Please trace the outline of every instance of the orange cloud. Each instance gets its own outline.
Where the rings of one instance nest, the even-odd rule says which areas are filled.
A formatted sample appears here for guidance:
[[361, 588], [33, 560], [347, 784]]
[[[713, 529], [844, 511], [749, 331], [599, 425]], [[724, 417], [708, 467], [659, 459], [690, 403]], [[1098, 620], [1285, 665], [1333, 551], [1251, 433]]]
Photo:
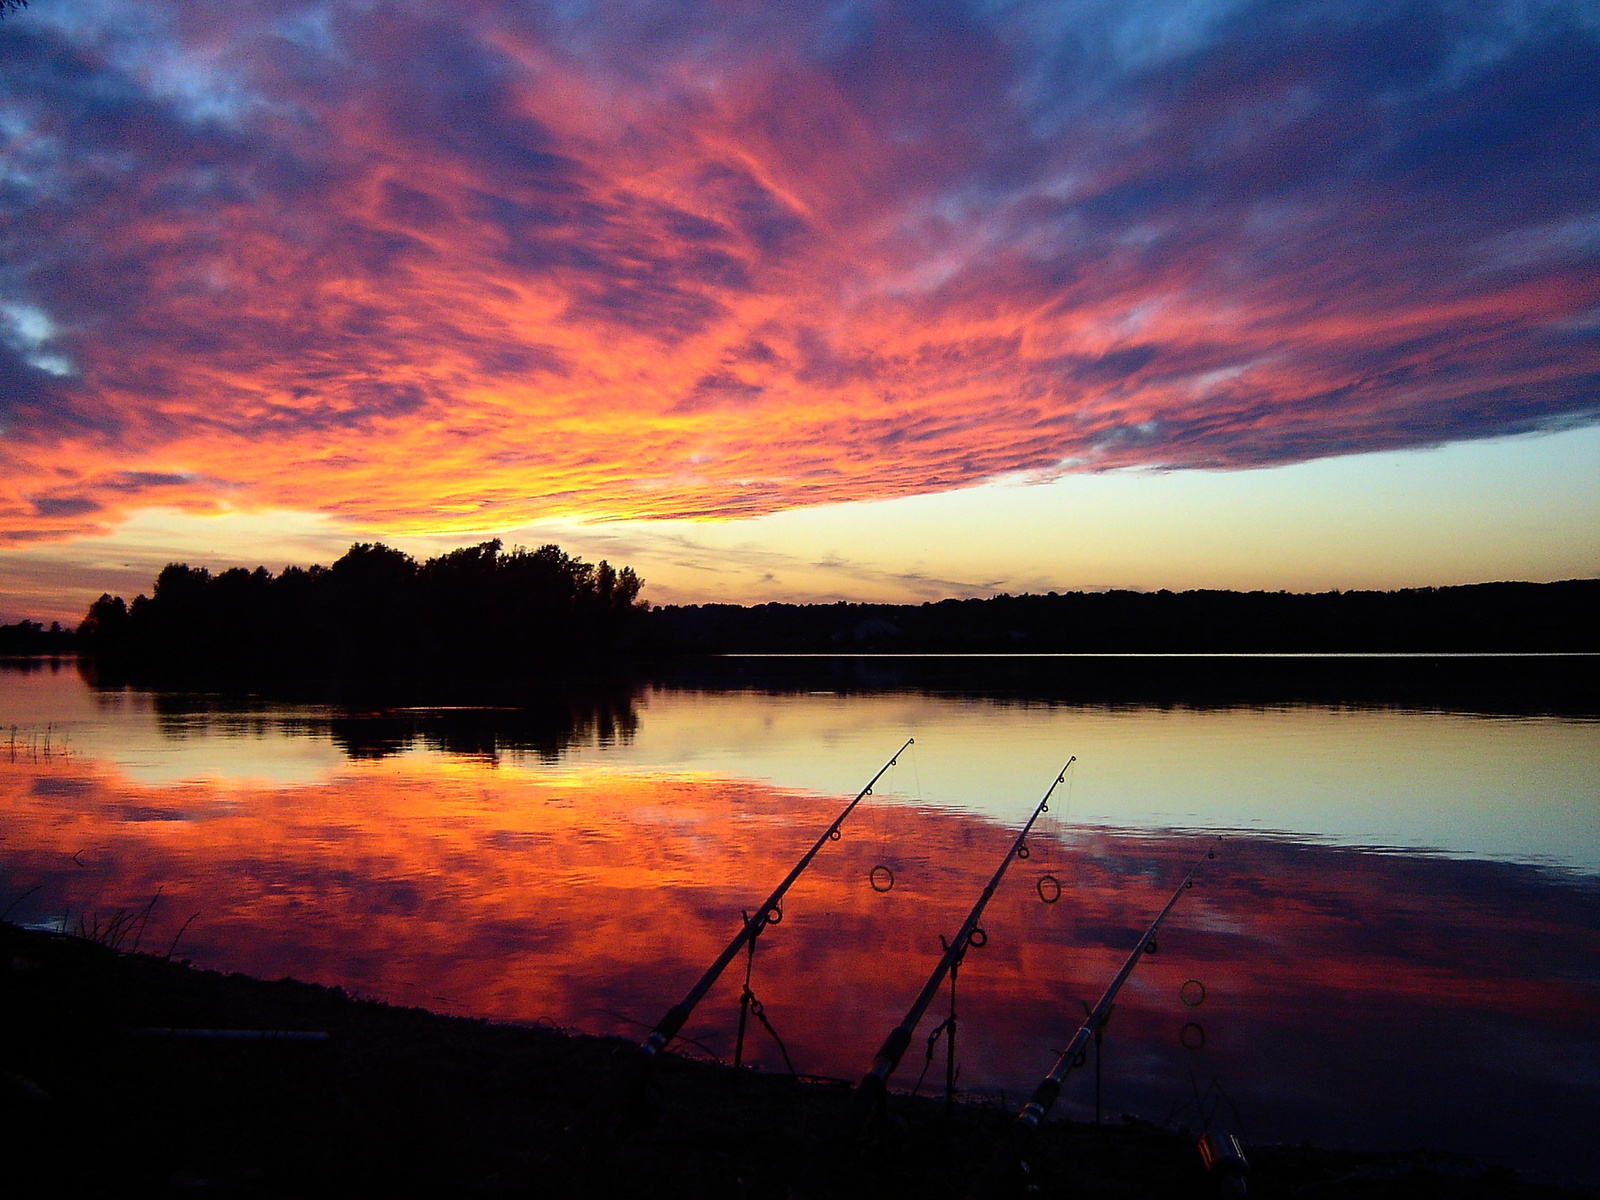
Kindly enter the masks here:
[[[1225, 29], [1164, 75], [1125, 65], [1094, 80], [1035, 76], [1043, 50], [971, 12], [944, 24], [905, 9], [842, 33], [820, 9], [753, 15], [709, 7], [660, 35], [642, 7], [607, 24], [562, 28], [471, 5], [449, 21], [331, 8], [318, 33], [283, 18], [193, 17], [156, 36], [75, 25], [70, 4], [55, 24], [22, 17], [0, 30], [15, 81], [7, 111], [30, 158], [8, 187], [4, 326], [0, 536], [15, 544], [102, 531], [143, 506], [321, 511], [395, 533], [482, 529], [549, 517], [744, 516], [803, 505], [959, 488], [999, 475], [1137, 465], [1247, 466], [1593, 421], [1599, 360], [1591, 203], [1559, 151], [1596, 103], [1592, 81], [1561, 67], [1555, 37], [1518, 42], [1473, 91], [1421, 90], [1394, 104], [1399, 133], [1370, 114], [1394, 83], [1360, 57], [1382, 29], [1347, 44], [1313, 24], [1262, 62], [1233, 66]], [[1545, 121], [1532, 149], [1498, 151], [1473, 125], [1508, 109]], [[1449, 59], [1455, 36], [1441, 24], [1418, 49], [1418, 70]]]

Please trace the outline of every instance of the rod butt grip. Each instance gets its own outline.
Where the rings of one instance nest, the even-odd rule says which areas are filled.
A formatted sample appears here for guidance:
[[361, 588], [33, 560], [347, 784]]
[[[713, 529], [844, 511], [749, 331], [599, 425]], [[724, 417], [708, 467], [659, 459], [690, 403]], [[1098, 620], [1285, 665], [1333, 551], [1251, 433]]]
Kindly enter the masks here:
[[912, 1032], [901, 1025], [890, 1032], [878, 1053], [878, 1060], [888, 1062], [891, 1071], [898, 1064], [911, 1042]]
[[671, 1009], [661, 1020], [655, 1028], [647, 1045], [659, 1041], [660, 1048], [664, 1049], [677, 1035], [689, 1017], [691, 1011], [685, 1006], [680, 1004]]

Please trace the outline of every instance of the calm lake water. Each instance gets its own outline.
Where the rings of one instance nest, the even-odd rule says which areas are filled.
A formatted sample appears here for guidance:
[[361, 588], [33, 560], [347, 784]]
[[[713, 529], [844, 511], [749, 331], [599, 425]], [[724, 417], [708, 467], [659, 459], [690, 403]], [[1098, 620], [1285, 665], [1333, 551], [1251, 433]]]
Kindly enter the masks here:
[[[1249, 1140], [1486, 1152], [1552, 1177], [1600, 1180], [1600, 723], [1593, 719], [1297, 704], [1208, 707], [1058, 703], [921, 691], [638, 688], [602, 701], [545, 695], [533, 713], [508, 707], [357, 710], [96, 690], [69, 665], [0, 670], [0, 884], [13, 921], [55, 928], [141, 906], [162, 889], [141, 948], [164, 952], [188, 917], [176, 954], [209, 967], [307, 979], [446, 1011], [639, 1037], [683, 992], [794, 860], [907, 736], [917, 740], [790, 893], [783, 922], [760, 937], [752, 985], [800, 1071], [856, 1079], [905, 1009], [1023, 820], [1070, 754], [1079, 760], [984, 917], [988, 945], [969, 954], [959, 979], [961, 1089], [1016, 1102], [1044, 1073], [1151, 917], [1218, 831], [1227, 836], [1123, 992], [1103, 1045], [1103, 1109], [1192, 1126], [1214, 1109]], [[732, 968], [689, 1023], [690, 1051], [730, 1058], [742, 975]], [[1093, 1071], [1072, 1076], [1057, 1113], [1093, 1116]], [[916, 1085], [941, 996], [893, 1082]], [[747, 1054], [767, 1070], [784, 1069], [775, 1044], [757, 1028]], [[1035, 885], [1046, 872], [1061, 881], [1061, 901], [1043, 904]], [[873, 891], [867, 874], [880, 863], [895, 872], [892, 891]], [[942, 1045], [923, 1090], [942, 1089]], [[1202, 982], [1204, 1003], [1187, 1006], [1179, 989]]]

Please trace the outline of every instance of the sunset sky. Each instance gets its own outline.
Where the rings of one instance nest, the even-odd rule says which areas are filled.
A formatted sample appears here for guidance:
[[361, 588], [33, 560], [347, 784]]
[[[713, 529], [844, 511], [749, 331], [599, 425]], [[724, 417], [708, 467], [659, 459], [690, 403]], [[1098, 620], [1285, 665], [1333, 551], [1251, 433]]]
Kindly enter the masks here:
[[169, 559], [219, 566], [331, 561], [353, 540], [383, 539], [420, 555], [492, 536], [633, 564], [651, 600], [886, 599], [1092, 587], [1383, 587], [1600, 575], [1600, 11], [1588, 0], [1343, 3], [1231, 0], [676, 0], [455, 3], [38, 0], [0, 20], [0, 616], [75, 619], [99, 591], [139, 592]]

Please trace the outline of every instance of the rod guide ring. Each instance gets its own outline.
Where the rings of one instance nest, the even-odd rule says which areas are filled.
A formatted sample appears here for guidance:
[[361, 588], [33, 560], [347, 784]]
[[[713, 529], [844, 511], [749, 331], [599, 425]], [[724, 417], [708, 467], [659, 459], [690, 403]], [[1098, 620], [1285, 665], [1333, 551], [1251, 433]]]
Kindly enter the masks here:
[[830, 841], [837, 841], [841, 839], [843, 832], [836, 826], [830, 829], [827, 836]]
[[1187, 1007], [1191, 1008], [1200, 1006], [1206, 998], [1206, 989], [1203, 983], [1197, 979], [1188, 979], [1180, 986], [1179, 995], [1181, 1002]]
[[1203, 1027], [1197, 1022], [1191, 1021], [1186, 1023], [1181, 1027], [1179, 1035], [1181, 1044], [1188, 1050], [1199, 1050], [1205, 1046], [1207, 1038]]
[[887, 893], [895, 886], [895, 877], [891, 868], [884, 864], [880, 863], [871, 868], [868, 875], [869, 883], [873, 890], [880, 893]]
[[1041, 876], [1036, 885], [1036, 890], [1041, 901], [1046, 904], [1054, 904], [1061, 898], [1062, 892], [1061, 885], [1054, 875], [1048, 873]]
[[974, 948], [981, 948], [987, 944], [987, 933], [980, 927], [974, 927], [970, 932], [967, 939], [968, 945]]

